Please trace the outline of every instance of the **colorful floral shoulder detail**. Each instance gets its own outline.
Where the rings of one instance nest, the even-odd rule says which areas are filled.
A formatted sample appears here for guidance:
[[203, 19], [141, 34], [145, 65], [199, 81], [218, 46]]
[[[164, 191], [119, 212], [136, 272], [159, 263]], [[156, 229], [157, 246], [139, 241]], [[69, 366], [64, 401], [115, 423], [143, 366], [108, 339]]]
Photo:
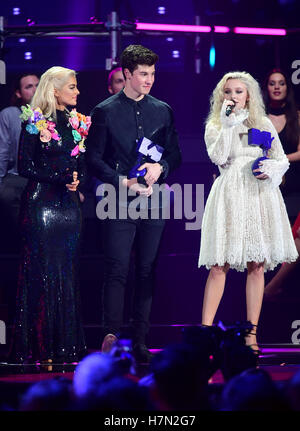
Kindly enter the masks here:
[[71, 153], [72, 156], [78, 156], [79, 152], [85, 152], [86, 148], [84, 142], [88, 134], [89, 129], [91, 125], [91, 116], [85, 116], [77, 112], [74, 108], [70, 113], [69, 122], [73, 129], [72, 133], [73, 135], [75, 146]]
[[[22, 113], [20, 117], [23, 122], [28, 122], [26, 129], [29, 134], [40, 134], [40, 140], [45, 143], [53, 139], [57, 141], [61, 141], [61, 137], [56, 130], [56, 124], [49, 118], [45, 118], [40, 108], [32, 109], [29, 104], [21, 107]], [[69, 122], [73, 129], [72, 133], [75, 145], [70, 155], [77, 157], [80, 152], [85, 152], [85, 147], [84, 142], [88, 134], [88, 131], [91, 124], [91, 117], [77, 113], [76, 109], [73, 109], [69, 114]]]
[[55, 128], [56, 124], [49, 119], [45, 118], [40, 108], [33, 109], [28, 105], [21, 107], [22, 113], [20, 116], [21, 120], [28, 123], [26, 126], [26, 130], [31, 134], [40, 134], [40, 140], [43, 142], [48, 142], [52, 139], [59, 141], [61, 140], [60, 136]]

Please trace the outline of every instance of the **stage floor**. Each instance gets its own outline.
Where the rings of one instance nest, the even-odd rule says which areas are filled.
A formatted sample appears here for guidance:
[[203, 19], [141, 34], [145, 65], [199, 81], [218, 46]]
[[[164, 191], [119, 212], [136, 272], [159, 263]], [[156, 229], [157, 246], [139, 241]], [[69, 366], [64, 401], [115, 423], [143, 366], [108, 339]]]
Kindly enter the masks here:
[[[261, 347], [261, 353], [258, 363], [258, 367], [267, 370], [274, 381], [285, 381], [289, 379], [300, 370], [300, 346], [288, 344], [279, 344], [277, 345], [265, 345]], [[22, 383], [26, 384], [50, 378], [61, 376], [72, 379], [77, 363], [69, 364], [51, 364], [51, 368], [46, 368], [45, 366], [38, 364], [21, 365], [4, 362], [0, 362], [0, 387], [2, 383]], [[221, 372], [217, 371], [211, 379], [209, 383], [224, 383], [223, 377]], [[146, 364], [137, 365], [137, 375], [141, 377], [147, 374], [148, 368]], [[155, 354], [161, 351], [161, 349], [150, 349], [151, 352]]]

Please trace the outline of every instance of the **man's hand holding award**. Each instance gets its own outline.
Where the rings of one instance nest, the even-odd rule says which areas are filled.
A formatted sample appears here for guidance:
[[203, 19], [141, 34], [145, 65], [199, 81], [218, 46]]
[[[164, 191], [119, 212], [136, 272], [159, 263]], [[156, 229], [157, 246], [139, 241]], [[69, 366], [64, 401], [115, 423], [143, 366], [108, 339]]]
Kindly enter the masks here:
[[162, 171], [162, 166], [157, 162], [161, 159], [163, 148], [155, 144], [150, 140], [144, 137], [139, 140], [137, 149], [138, 157], [135, 166], [131, 169], [129, 173], [127, 182], [127, 186], [134, 190], [138, 193], [142, 195], [150, 196], [152, 193], [152, 185], [156, 183]]

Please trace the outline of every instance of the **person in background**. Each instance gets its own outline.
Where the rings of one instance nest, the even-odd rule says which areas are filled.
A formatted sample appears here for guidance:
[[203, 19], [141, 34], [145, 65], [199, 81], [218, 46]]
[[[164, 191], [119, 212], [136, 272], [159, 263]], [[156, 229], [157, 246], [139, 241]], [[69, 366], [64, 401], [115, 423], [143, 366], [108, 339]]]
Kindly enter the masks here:
[[296, 261], [291, 263], [284, 262], [273, 278], [269, 281], [265, 288], [265, 292], [264, 292], [266, 300], [274, 300], [278, 299], [280, 294], [284, 291], [286, 287], [289, 287], [289, 284], [286, 283], [287, 279], [298, 267], [299, 270], [300, 258], [300, 211], [298, 216], [292, 228], [293, 238], [294, 236], [295, 245], [299, 254], [299, 255]]
[[117, 94], [117, 93], [123, 89], [125, 85], [125, 81], [123, 73], [121, 67], [114, 67], [110, 72], [108, 78], [108, 90], [111, 95]]
[[[282, 194], [286, 205], [288, 214], [291, 224], [299, 226], [299, 222], [295, 221], [297, 216], [299, 221], [300, 207], [300, 114], [297, 108], [292, 85], [288, 76], [283, 70], [277, 68], [271, 70], [267, 75], [264, 82], [264, 96], [267, 114], [277, 131], [284, 150], [290, 163], [289, 170], [285, 173], [281, 187]], [[265, 297], [268, 299], [275, 299], [283, 290], [283, 283], [291, 272], [295, 269], [299, 262], [299, 257], [296, 262], [290, 263], [283, 263], [279, 270], [266, 286], [265, 291]], [[300, 247], [299, 240], [299, 235], [295, 235], [297, 229], [293, 228], [295, 242], [298, 252]]]
[[282, 145], [283, 149], [286, 154], [290, 164], [289, 169], [285, 174], [281, 186], [282, 194], [287, 208], [288, 216], [292, 225], [295, 221], [297, 216], [300, 211], [300, 113], [297, 109], [292, 85], [287, 74], [280, 69], [272, 69], [268, 74], [265, 80], [263, 89], [267, 115], [272, 122], [277, 132]]
[[20, 106], [25, 105], [30, 103], [38, 85], [39, 79], [37, 75], [33, 73], [26, 73], [17, 78], [14, 87], [13, 94], [11, 100], [11, 106], [3, 109], [0, 113], [0, 202], [1, 230], [1, 251], [6, 252], [12, 252], [19, 251], [19, 245], [20, 241], [18, 227], [18, 219], [21, 199], [21, 195], [28, 181], [18, 174], [17, 162], [19, 142], [21, 131], [21, 121], [20, 117], [21, 111]]

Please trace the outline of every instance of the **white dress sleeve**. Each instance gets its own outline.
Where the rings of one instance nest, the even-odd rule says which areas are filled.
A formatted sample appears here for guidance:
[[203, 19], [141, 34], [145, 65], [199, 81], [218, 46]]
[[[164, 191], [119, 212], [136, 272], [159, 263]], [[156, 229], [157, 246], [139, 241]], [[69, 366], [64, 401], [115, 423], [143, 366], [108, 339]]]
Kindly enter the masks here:
[[248, 111], [243, 109], [239, 110], [236, 114], [233, 113], [227, 117], [225, 113], [226, 106], [224, 102], [220, 114], [221, 125], [219, 128], [215, 125], [210, 122], [207, 125], [205, 131], [205, 136], [204, 136], [208, 154], [213, 163], [222, 167], [228, 162], [229, 155], [231, 150], [233, 138], [233, 134], [235, 127], [243, 123], [243, 122], [248, 116]]
[[213, 163], [220, 166], [225, 165], [228, 159], [230, 153], [232, 142], [232, 137], [233, 127], [227, 128], [220, 127], [220, 129], [216, 126], [208, 123], [205, 130], [205, 135], [204, 137], [207, 149], [208, 155]]
[[284, 152], [277, 132], [271, 121], [266, 117], [266, 125], [265, 130], [270, 132], [274, 138], [271, 145], [271, 149], [269, 150], [268, 155], [269, 159], [263, 160], [261, 163], [260, 171], [268, 176], [271, 183], [273, 187], [278, 187], [281, 183], [282, 177], [289, 167], [289, 162]]

